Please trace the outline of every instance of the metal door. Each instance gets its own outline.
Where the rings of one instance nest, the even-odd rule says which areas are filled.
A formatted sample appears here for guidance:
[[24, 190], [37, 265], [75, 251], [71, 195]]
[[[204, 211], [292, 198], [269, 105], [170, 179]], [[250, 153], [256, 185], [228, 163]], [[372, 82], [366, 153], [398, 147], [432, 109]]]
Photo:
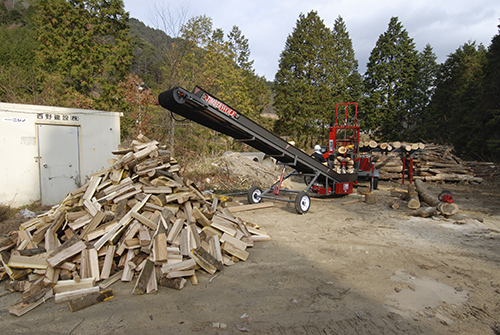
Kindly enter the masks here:
[[52, 205], [60, 203], [67, 194], [80, 186], [79, 134], [79, 127], [74, 126], [37, 124], [38, 161], [39, 167], [40, 189], [40, 197], [42, 205]]

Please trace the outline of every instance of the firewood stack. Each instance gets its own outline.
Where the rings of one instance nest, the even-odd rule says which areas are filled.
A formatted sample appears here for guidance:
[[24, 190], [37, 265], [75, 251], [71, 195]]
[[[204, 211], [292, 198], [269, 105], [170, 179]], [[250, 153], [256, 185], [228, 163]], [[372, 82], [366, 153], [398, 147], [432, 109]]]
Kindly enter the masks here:
[[474, 175], [473, 171], [468, 164], [453, 154], [453, 147], [433, 144], [392, 142], [380, 144], [374, 141], [360, 143], [360, 152], [370, 152], [376, 168], [379, 170], [379, 179], [384, 180], [398, 180], [402, 178], [403, 164], [403, 157], [407, 157], [406, 177], [408, 177], [408, 169], [409, 159], [413, 156], [413, 178], [428, 181], [455, 182], [468, 182], [481, 183], [483, 179]]
[[425, 151], [416, 152], [414, 160], [415, 172], [415, 179], [419, 179], [427, 181], [460, 182], [468, 182], [481, 183], [483, 179], [475, 176], [471, 168], [466, 165], [461, 159], [452, 153], [454, 147], [441, 145], [430, 144], [426, 146]]
[[245, 261], [248, 257], [247, 248], [253, 246], [254, 241], [271, 239], [259, 227], [235, 217], [215, 198], [201, 193], [196, 185], [180, 176], [177, 162], [168, 151], [160, 149], [157, 142], [140, 135], [130, 147], [114, 151], [117, 158], [110, 161], [110, 167], [92, 175], [84, 186], [69, 193], [61, 203], [50, 210], [22, 224], [19, 230], [0, 240], [1, 259], [5, 276], [11, 277], [5, 288], [23, 291], [23, 300], [8, 309], [11, 314], [21, 316], [53, 296], [56, 303], [68, 302], [70, 310], [74, 311], [113, 297], [112, 290], [106, 290], [111, 284], [119, 280], [133, 283], [132, 294], [142, 294], [157, 291], [157, 284], [181, 290], [189, 279], [194, 286], [198, 283], [197, 274], [201, 270], [212, 275], [239, 260]]

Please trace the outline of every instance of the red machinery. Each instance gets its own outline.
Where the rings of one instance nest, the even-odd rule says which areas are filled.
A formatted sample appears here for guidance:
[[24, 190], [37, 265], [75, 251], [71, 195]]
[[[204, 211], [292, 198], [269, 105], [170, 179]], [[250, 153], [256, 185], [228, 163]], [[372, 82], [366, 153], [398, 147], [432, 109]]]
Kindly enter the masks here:
[[[328, 166], [332, 168], [339, 174], [357, 174], [358, 179], [369, 178], [371, 182], [372, 189], [377, 189], [378, 183], [378, 172], [371, 160], [371, 155], [359, 153], [358, 149], [361, 130], [358, 121], [358, 103], [337, 103], [336, 106], [334, 124], [329, 129], [329, 143], [327, 151], [323, 155], [328, 162]], [[313, 186], [312, 190], [319, 194], [330, 194], [332, 190], [328, 190], [320, 186]], [[352, 193], [352, 188], [349, 190], [335, 190], [336, 194], [348, 193]]]
[[[255, 185], [248, 192], [248, 202], [257, 203], [264, 199], [270, 199], [293, 202], [298, 213], [306, 213], [309, 209], [311, 202], [307, 192], [311, 190], [320, 194], [330, 195], [332, 194], [345, 195], [353, 192], [353, 183], [358, 181], [360, 175], [371, 176], [373, 181], [378, 176], [378, 172], [373, 166], [370, 159], [357, 154], [357, 149], [360, 131], [357, 122], [357, 103], [337, 104], [335, 122], [334, 126], [330, 128], [331, 149], [324, 156], [327, 160], [326, 166], [286, 141], [257, 124], [214, 96], [196, 86], [191, 93], [180, 86], [160, 93], [158, 101], [161, 106], [175, 113], [209, 128], [232, 137], [238, 141], [244, 142], [255, 149], [275, 158], [283, 167], [283, 174], [279, 180], [264, 191]], [[301, 190], [293, 190], [282, 187], [282, 181], [292, 176], [300, 176], [306, 183], [306, 187]], [[348, 106], [355, 106], [354, 119], [354, 125], [348, 121]], [[345, 116], [341, 117], [337, 112], [340, 105], [346, 105]], [[294, 201], [288, 197], [278, 197], [288, 193], [296, 193]], [[285, 175], [285, 167], [292, 167], [293, 171]]]

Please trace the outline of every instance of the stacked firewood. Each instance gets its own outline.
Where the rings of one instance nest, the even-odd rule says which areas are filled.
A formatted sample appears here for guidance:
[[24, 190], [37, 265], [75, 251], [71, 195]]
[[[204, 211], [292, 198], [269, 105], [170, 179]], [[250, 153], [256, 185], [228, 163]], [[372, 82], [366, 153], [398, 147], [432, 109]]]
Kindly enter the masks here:
[[157, 291], [159, 285], [181, 290], [188, 280], [194, 285], [198, 284], [197, 274], [199, 270], [212, 275], [239, 260], [245, 261], [249, 254], [247, 250], [256, 241], [271, 239], [259, 227], [233, 216], [230, 210], [216, 197], [202, 194], [196, 185], [180, 176], [177, 162], [168, 151], [161, 149], [155, 141], [139, 136], [130, 147], [112, 152], [118, 157], [110, 161], [110, 167], [92, 175], [85, 185], [69, 193], [61, 203], [50, 210], [22, 224], [19, 230], [0, 240], [1, 259], [5, 276], [10, 277], [6, 288], [23, 292], [22, 301], [8, 309], [11, 314], [21, 316], [53, 296], [56, 303], [67, 302], [72, 311], [112, 298], [114, 293], [108, 287], [116, 281], [134, 282], [132, 294], [142, 294]]
[[410, 160], [413, 159], [413, 178], [428, 181], [457, 182], [469, 182], [482, 183], [482, 178], [475, 176], [473, 170], [464, 162], [458, 157], [453, 154], [453, 147], [433, 144], [391, 142], [393, 143], [378, 143], [374, 141], [360, 142], [360, 152], [370, 152], [376, 168], [379, 170], [379, 179], [384, 180], [398, 180], [402, 178], [403, 166], [405, 171], [405, 177], [408, 178]]
[[470, 182], [481, 183], [483, 179], [475, 176], [473, 170], [463, 162], [460, 158], [453, 154], [453, 147], [441, 145], [430, 144], [426, 146], [425, 151], [417, 152], [416, 151], [414, 159], [415, 171], [415, 178], [427, 181], [460, 182]]

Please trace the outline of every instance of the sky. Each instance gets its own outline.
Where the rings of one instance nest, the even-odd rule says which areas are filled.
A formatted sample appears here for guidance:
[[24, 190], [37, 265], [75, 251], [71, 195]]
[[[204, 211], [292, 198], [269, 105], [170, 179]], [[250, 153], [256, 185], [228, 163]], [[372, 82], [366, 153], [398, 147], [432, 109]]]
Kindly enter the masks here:
[[155, 28], [161, 28], [157, 23], [159, 18], [170, 15], [177, 18], [185, 17], [184, 21], [194, 16], [205, 15], [212, 19], [213, 28], [221, 28], [225, 34], [229, 33], [233, 26], [237, 26], [248, 40], [251, 53], [250, 60], [254, 60], [253, 66], [257, 74], [272, 82], [278, 69], [280, 56], [284, 48], [287, 37], [292, 34], [301, 13], [305, 15], [314, 9], [328, 28], [332, 29], [335, 21], [340, 16], [344, 21], [352, 42], [361, 75], [365, 72], [369, 57], [380, 35], [386, 32], [391, 17], [397, 17], [414, 42], [418, 52], [422, 51], [427, 44], [431, 45], [439, 63], [443, 62], [462, 45], [470, 41], [474, 41], [488, 47], [493, 37], [499, 33], [500, 15], [500, 0], [382, 0], [233, 0], [188, 0], [184, 1], [156, 0], [124, 0], [125, 10], [148, 26]]

